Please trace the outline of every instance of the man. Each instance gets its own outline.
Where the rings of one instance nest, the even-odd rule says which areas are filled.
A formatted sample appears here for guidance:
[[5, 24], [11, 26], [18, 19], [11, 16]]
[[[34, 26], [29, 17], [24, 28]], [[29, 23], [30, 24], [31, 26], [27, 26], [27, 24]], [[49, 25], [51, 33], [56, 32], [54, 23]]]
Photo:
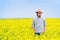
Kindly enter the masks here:
[[41, 10], [37, 10], [36, 13], [37, 17], [34, 19], [33, 20], [33, 24], [32, 25], [34, 30], [34, 34], [37, 35], [41, 36], [40, 35], [40, 33], [44, 33], [45, 31], [45, 20], [44, 22], [43, 18], [41, 18], [42, 11]]

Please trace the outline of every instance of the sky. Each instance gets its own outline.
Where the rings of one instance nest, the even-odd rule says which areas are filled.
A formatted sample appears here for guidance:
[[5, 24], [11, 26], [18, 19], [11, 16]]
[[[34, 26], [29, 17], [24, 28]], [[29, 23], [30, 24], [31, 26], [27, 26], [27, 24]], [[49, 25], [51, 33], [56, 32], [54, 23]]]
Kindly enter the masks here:
[[60, 0], [0, 0], [0, 18], [31, 18], [36, 16], [36, 15], [35, 11], [39, 9], [43, 12], [42, 17], [47, 18], [60, 18]]

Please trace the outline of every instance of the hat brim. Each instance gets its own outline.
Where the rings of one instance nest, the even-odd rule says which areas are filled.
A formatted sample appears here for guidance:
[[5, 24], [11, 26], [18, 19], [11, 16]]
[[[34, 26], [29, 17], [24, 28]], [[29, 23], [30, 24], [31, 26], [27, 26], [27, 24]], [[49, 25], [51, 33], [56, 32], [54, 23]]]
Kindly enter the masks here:
[[42, 14], [42, 12], [35, 12], [38, 13]]

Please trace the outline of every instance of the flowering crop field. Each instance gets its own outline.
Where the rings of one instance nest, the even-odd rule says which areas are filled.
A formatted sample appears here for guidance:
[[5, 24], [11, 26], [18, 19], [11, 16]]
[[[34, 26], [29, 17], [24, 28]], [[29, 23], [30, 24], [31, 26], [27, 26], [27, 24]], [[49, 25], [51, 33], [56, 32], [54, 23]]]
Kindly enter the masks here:
[[44, 34], [41, 33], [40, 37], [36, 36], [35, 38], [34, 36], [34, 32], [32, 26], [32, 18], [12, 18], [8, 19], [0, 19], [0, 40], [60, 40], [60, 18], [47, 18], [45, 19], [46, 23], [46, 29]]

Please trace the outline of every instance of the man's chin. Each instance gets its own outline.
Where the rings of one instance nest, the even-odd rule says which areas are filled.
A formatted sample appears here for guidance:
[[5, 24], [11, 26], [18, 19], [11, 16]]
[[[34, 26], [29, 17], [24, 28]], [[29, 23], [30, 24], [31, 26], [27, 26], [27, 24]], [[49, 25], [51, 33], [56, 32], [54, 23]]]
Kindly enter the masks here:
[[37, 16], [40, 17], [42, 16]]

